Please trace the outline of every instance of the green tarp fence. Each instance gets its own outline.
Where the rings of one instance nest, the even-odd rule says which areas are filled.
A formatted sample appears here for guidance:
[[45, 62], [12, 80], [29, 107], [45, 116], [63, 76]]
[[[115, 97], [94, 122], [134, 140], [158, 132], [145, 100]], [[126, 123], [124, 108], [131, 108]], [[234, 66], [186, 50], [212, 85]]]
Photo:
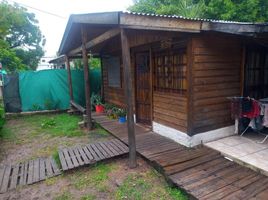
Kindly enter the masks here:
[[[58, 109], [63, 110], [69, 108], [69, 101], [70, 101], [68, 84], [67, 71], [63, 69], [53, 70], [31, 71], [19, 73], [19, 90], [21, 101], [21, 111], [45, 110]], [[84, 79], [83, 70], [71, 70], [72, 82], [74, 98], [75, 102], [85, 107], [85, 98]], [[90, 69], [90, 80], [91, 92], [98, 93], [101, 87], [101, 73], [99, 69]]]

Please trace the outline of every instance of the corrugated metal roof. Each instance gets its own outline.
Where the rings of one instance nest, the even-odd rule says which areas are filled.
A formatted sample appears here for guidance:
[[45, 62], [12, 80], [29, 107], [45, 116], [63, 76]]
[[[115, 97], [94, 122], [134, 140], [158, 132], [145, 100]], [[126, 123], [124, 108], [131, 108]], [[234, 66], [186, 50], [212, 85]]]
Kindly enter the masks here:
[[200, 21], [208, 22], [225, 23], [237, 24], [254, 25], [267, 25], [268, 23], [263, 23], [245, 22], [230, 21], [222, 20], [211, 19], [195, 18], [191, 18], [182, 16], [174, 15], [164, 15], [148, 13], [141, 13], [135, 12], [123, 11], [120, 13], [135, 15], [146, 16], [157, 17], [170, 18], [174, 18], [187, 20]]
[[[212, 19], [192, 18], [175, 15], [163, 15], [147, 13], [142, 13], [123, 11], [118, 11], [114, 12], [94, 13], [83, 14], [79, 14], [71, 15], [67, 24], [65, 32], [61, 42], [59, 50], [60, 54], [64, 54], [78, 46], [81, 45], [81, 38], [75, 36], [80, 33], [79, 27], [83, 24], [93, 24], [115, 26], [125, 25], [131, 28], [137, 29], [140, 23], [142, 24], [139, 28], [141, 29], [147, 25], [142, 23], [142, 21], [128, 20], [130, 21], [125, 20], [126, 24], [123, 24], [124, 20], [121, 20], [128, 17], [127, 15], [133, 16], [133, 20], [138, 16], [142, 17], [143, 16], [147, 17], [152, 21], [151, 17], [160, 18], [165, 18], [167, 22], [167, 27], [162, 22], [161, 30], [168, 30], [174, 29], [175, 24], [169, 29], [168, 19], [175, 19], [169, 21], [176, 21], [185, 20], [189, 22], [199, 23], [197, 32], [206, 31], [212, 31], [224, 33], [240, 35], [247, 36], [256, 36], [256, 34], [268, 34], [268, 22], [264, 23], [244, 22], [240, 22], [220, 20]], [[151, 30], [160, 30], [159, 27], [152, 23]], [[184, 32], [189, 32], [197, 29], [190, 30], [184, 27]], [[178, 27], [178, 31], [183, 31], [183, 28]], [[105, 31], [100, 31], [101, 33]], [[91, 33], [90, 36], [93, 37]], [[76, 41], [73, 39], [76, 38]]]

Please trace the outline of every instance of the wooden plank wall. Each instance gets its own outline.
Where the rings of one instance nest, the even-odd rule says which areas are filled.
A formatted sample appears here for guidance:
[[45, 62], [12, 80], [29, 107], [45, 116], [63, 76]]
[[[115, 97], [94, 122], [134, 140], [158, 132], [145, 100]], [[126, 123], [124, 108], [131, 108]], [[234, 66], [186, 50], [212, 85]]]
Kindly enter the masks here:
[[167, 93], [154, 91], [153, 94], [153, 121], [181, 131], [183, 132], [187, 132], [187, 100], [186, 96], [181, 96], [180, 94], [176, 93]]
[[193, 89], [192, 98], [193, 124], [192, 131], [194, 132], [189, 134], [194, 134], [208, 131], [223, 127], [228, 126], [234, 123], [231, 119], [230, 104], [226, 97], [235, 96], [240, 96], [240, 74], [242, 54], [242, 46], [238, 40], [234, 38], [228, 37], [209, 35], [204, 35], [193, 39], [192, 38], [193, 58], [192, 80]]
[[[140, 31], [130, 31], [129, 34], [129, 43], [131, 48], [144, 45], [170, 37], [170, 35], [174, 35], [174, 33], [172, 32], [157, 32], [157, 34], [153, 33], [149, 31], [144, 31], [138, 30]], [[106, 102], [114, 104], [120, 107], [125, 107], [124, 92], [124, 84], [122, 81], [122, 88], [118, 88], [110, 87], [108, 85], [108, 81], [107, 66], [102, 66], [103, 68], [103, 82], [104, 98]], [[110, 54], [114, 55], [121, 56], [121, 46], [120, 37], [116, 37], [108, 42], [105, 46], [105, 48], [103, 52], [108, 55]], [[135, 89], [134, 84], [135, 80], [135, 76], [134, 78], [135, 73], [134, 68], [135, 70], [134, 52], [132, 52], [131, 57], [131, 63], [133, 78], [133, 86], [135, 92]], [[134, 91], [133, 96], [133, 100], [135, 106], [135, 93]], [[121, 78], [123, 81], [123, 70], [121, 73]]]

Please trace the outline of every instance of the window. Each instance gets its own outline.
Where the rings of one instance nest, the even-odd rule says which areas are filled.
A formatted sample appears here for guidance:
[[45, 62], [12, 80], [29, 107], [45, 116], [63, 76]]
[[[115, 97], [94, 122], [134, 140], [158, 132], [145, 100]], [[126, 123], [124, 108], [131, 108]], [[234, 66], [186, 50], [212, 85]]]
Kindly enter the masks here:
[[162, 91], [182, 93], [186, 92], [187, 87], [186, 76], [186, 66], [187, 64], [186, 49], [181, 49], [179, 50], [167, 51], [156, 53], [155, 52], [154, 59], [154, 90], [157, 91]]
[[120, 58], [118, 57], [105, 57], [107, 58], [103, 58], [103, 64], [106, 68], [107, 69], [108, 81], [108, 86], [113, 87], [121, 87], [121, 77], [120, 62]]

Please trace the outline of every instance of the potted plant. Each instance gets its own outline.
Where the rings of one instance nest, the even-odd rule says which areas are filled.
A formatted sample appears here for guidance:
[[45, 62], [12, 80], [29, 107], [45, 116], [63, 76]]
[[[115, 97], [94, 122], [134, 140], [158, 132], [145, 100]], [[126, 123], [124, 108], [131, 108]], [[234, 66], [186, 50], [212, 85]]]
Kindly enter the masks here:
[[116, 114], [118, 117], [119, 124], [120, 123], [125, 123], [126, 121], [126, 110], [121, 108], [119, 108], [118, 110], [117, 108]]
[[95, 108], [95, 109], [97, 113], [102, 113], [104, 112], [104, 108], [101, 97], [98, 95], [93, 93], [91, 96], [91, 102], [93, 106], [94, 104]]
[[113, 104], [105, 103], [104, 108], [105, 106], [105, 112], [108, 117], [108, 118], [112, 119], [116, 119], [117, 117], [116, 113], [117, 109]]

